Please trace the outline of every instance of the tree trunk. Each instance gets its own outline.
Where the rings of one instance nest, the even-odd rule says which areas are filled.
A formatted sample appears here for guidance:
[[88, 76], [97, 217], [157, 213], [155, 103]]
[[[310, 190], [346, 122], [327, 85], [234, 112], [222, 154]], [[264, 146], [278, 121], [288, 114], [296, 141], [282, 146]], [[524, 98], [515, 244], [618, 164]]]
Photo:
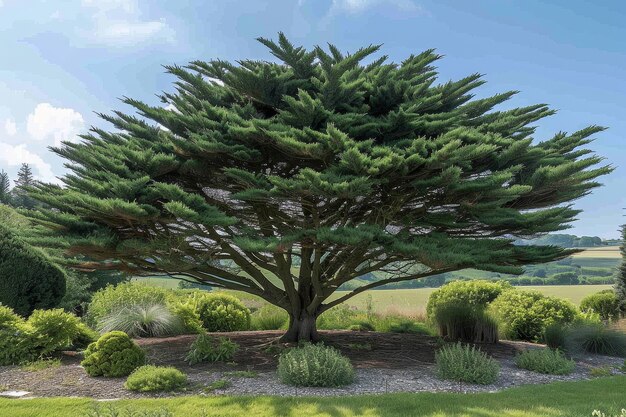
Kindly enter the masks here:
[[307, 310], [303, 310], [295, 314], [290, 314], [289, 325], [287, 332], [280, 338], [281, 342], [291, 343], [310, 342], [315, 342], [319, 340], [319, 336], [316, 325], [317, 314], [312, 315], [305, 311]]

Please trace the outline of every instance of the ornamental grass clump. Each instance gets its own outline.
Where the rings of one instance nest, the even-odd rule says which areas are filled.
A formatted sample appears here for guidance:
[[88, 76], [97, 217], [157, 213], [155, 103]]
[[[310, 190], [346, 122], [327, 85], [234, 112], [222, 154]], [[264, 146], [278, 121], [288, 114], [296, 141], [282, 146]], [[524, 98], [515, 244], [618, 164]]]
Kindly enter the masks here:
[[515, 364], [520, 368], [544, 374], [559, 375], [566, 375], [572, 373], [575, 368], [575, 361], [568, 359], [559, 350], [545, 349], [533, 349], [522, 352], [515, 357]]
[[123, 308], [104, 317], [98, 322], [98, 330], [102, 333], [113, 331], [123, 331], [131, 337], [161, 337], [181, 334], [185, 332], [185, 324], [178, 316], [171, 312], [165, 304], [157, 304], [153, 303], [143, 304], [133, 305]]
[[90, 344], [85, 352], [85, 358], [81, 363], [87, 373], [91, 376], [97, 376], [114, 377], [127, 376], [134, 370], [145, 363], [145, 353], [126, 333], [119, 331], [113, 331], [103, 335], [95, 342]]
[[607, 355], [611, 356], [626, 357], [626, 334], [621, 330], [598, 323], [594, 324], [590, 324], [574, 325], [567, 330], [565, 341], [565, 347], [567, 352], [572, 354], [581, 353], [589, 353]]
[[296, 386], [323, 387], [337, 387], [347, 385], [353, 382], [355, 378], [355, 371], [350, 361], [337, 350], [322, 344], [314, 345], [310, 344], [306, 344], [300, 347], [291, 349], [280, 356], [278, 368], [278, 376], [283, 383]]
[[479, 349], [468, 345], [463, 345], [460, 343], [444, 347], [436, 353], [436, 367], [438, 376], [443, 379], [455, 381], [472, 383], [486, 385], [494, 383], [498, 377], [500, 367], [497, 361], [490, 357]]
[[163, 367], [150, 365], [146, 365], [138, 368], [129, 375], [124, 385], [125, 388], [132, 391], [145, 392], [159, 392], [174, 391], [183, 388], [187, 382], [187, 377], [184, 373], [173, 367]]

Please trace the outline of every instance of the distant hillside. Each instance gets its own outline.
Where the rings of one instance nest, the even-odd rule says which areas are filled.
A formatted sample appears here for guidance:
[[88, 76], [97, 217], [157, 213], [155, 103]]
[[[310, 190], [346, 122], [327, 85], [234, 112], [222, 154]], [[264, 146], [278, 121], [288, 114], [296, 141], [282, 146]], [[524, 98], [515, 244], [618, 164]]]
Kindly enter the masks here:
[[615, 240], [605, 241], [596, 236], [582, 236], [582, 237], [566, 234], [550, 234], [534, 239], [524, 240], [526, 239], [520, 239], [515, 242], [518, 245], [550, 245], [559, 246], [565, 248], [598, 247], [599, 246], [609, 246], [616, 245]]

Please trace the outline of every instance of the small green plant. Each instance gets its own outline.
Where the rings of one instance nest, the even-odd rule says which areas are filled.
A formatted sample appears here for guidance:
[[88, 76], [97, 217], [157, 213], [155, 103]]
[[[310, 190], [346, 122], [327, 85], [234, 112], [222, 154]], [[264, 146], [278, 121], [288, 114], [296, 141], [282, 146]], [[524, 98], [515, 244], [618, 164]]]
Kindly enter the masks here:
[[494, 383], [498, 377], [500, 367], [497, 361], [496, 361], [475, 347], [465, 346], [458, 342], [457, 344], [446, 346], [436, 352], [436, 367], [438, 376], [443, 379], [464, 382], [486, 385]]
[[575, 361], [568, 359], [558, 350], [546, 349], [531, 349], [518, 354], [515, 359], [516, 365], [520, 368], [544, 374], [561, 375], [566, 375], [572, 373], [575, 368]]
[[85, 352], [85, 357], [81, 364], [90, 376], [99, 376], [114, 377], [127, 376], [134, 370], [145, 363], [145, 354], [141, 348], [131, 340], [128, 335], [120, 331], [113, 331], [102, 336], [95, 342], [90, 344]]
[[133, 408], [125, 408], [115, 407], [111, 405], [107, 406], [102, 406], [97, 403], [94, 407], [83, 416], [86, 417], [174, 417], [174, 414], [166, 408], [161, 408], [157, 410], [149, 410]]
[[282, 328], [287, 324], [289, 317], [286, 311], [270, 304], [265, 304], [252, 314], [252, 328], [256, 330], [277, 330]]
[[200, 334], [192, 344], [188, 353], [185, 359], [190, 365], [196, 364], [202, 362], [232, 361], [236, 352], [238, 349], [238, 345], [229, 339], [220, 337], [218, 338], [205, 334]]
[[231, 372], [226, 372], [223, 374], [225, 377], [240, 378], [255, 378], [259, 376], [259, 373], [256, 371], [229, 371]]
[[316, 345], [306, 344], [300, 347], [291, 349], [280, 356], [278, 367], [278, 375], [282, 382], [290, 385], [301, 386], [334, 387], [347, 385], [353, 382], [355, 377], [355, 373], [353, 367], [348, 358], [344, 357], [337, 349], [320, 344]]
[[56, 351], [69, 348], [74, 345], [75, 341], [79, 339], [86, 334], [93, 334], [76, 316], [61, 309], [54, 309], [50, 310], [34, 310], [26, 323], [31, 327], [40, 347], [39, 354], [44, 356]]
[[35, 372], [44, 370], [48, 369], [59, 368], [61, 364], [61, 359], [42, 359], [36, 361], [25, 364], [20, 367], [24, 370], [31, 372]]
[[162, 337], [184, 333], [184, 325], [178, 316], [169, 311], [165, 304], [136, 304], [121, 309], [106, 316], [99, 320], [98, 325], [98, 330], [102, 333], [118, 330], [126, 333], [131, 337]]
[[590, 376], [595, 377], [608, 377], [613, 375], [613, 369], [609, 366], [601, 366], [599, 367], [595, 367], [590, 369]]
[[209, 293], [199, 291], [192, 294], [188, 302], [195, 310], [200, 318], [203, 328], [210, 332], [226, 332], [246, 330], [250, 329], [251, 323], [251, 319], [250, 310], [244, 306], [242, 302], [237, 298], [231, 295], [222, 293]]
[[127, 390], [142, 392], [169, 391], [174, 391], [180, 389], [186, 385], [187, 381], [187, 377], [184, 373], [173, 367], [162, 367], [150, 365], [146, 365], [138, 368], [129, 375], [124, 385]]
[[578, 353], [583, 352], [622, 357], [626, 356], [626, 335], [618, 329], [614, 329], [601, 324], [585, 324], [572, 326], [567, 332], [565, 341], [566, 351], [569, 353]]
[[204, 391], [207, 392], [212, 392], [216, 390], [221, 390], [229, 388], [232, 384], [231, 382], [225, 379], [219, 379], [204, 387]]

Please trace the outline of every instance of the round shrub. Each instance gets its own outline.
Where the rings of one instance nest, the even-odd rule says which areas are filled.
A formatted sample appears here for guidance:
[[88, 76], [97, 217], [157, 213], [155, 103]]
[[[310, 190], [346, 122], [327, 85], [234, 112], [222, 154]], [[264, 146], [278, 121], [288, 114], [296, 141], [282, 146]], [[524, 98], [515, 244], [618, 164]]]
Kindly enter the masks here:
[[281, 355], [279, 359], [278, 370], [278, 375], [282, 382], [290, 385], [299, 386], [324, 387], [334, 387], [343, 386], [352, 383], [355, 377], [355, 373], [353, 367], [348, 358], [345, 357], [336, 349], [319, 344], [318, 345], [306, 344], [304, 346], [292, 349]]
[[18, 314], [27, 317], [34, 309], [44, 309], [56, 307], [64, 296], [66, 289], [66, 280], [65, 273], [42, 252], [32, 247], [19, 239], [5, 227], [0, 225], [0, 278], [0, 304], [10, 307]]
[[575, 368], [575, 361], [566, 358], [559, 350], [545, 349], [531, 349], [518, 354], [515, 359], [516, 365], [520, 368], [544, 374], [561, 375], [566, 375], [572, 373]]
[[54, 309], [50, 310], [35, 310], [26, 322], [30, 325], [42, 348], [40, 352], [45, 355], [54, 351], [70, 348], [82, 335], [87, 333], [86, 326], [82, 323], [78, 317], [61, 309]]
[[187, 377], [184, 373], [173, 367], [162, 367], [149, 365], [145, 365], [138, 368], [129, 375], [124, 385], [126, 389], [133, 391], [144, 392], [167, 391], [172, 391], [177, 390], [185, 386], [187, 382]]
[[549, 325], [557, 323], [565, 324], [574, 321], [578, 313], [576, 307], [569, 301], [555, 297], [548, 297], [537, 291], [519, 290], [506, 290], [490, 304], [490, 310], [499, 321], [501, 333], [506, 337], [513, 339], [531, 341], [537, 341], [541, 339], [545, 330]]
[[115, 313], [122, 309], [136, 305], [152, 305], [156, 304], [165, 305], [168, 299], [168, 290], [163, 288], [150, 286], [135, 282], [125, 282], [114, 286], [110, 285], [94, 293], [92, 300], [88, 307], [87, 320], [95, 327], [99, 321], [105, 317]]
[[141, 348], [136, 344], [132, 340], [128, 335], [120, 331], [113, 331], [102, 336], [95, 342], [90, 344], [85, 352], [85, 359], [80, 363], [90, 376], [96, 376], [117, 377], [129, 375], [134, 370], [145, 363], [145, 354]]
[[193, 306], [199, 316], [203, 326], [206, 331], [213, 332], [224, 332], [248, 330], [251, 324], [251, 315], [249, 309], [245, 307], [241, 301], [232, 295], [217, 293], [205, 293], [197, 292], [191, 296], [189, 303]]
[[454, 281], [446, 284], [433, 292], [430, 296], [427, 305], [427, 313], [429, 318], [434, 319], [438, 309], [450, 305], [459, 305], [463, 306], [485, 308], [488, 304], [494, 300], [506, 289], [512, 287], [507, 283], [502, 281], [470, 280], [465, 281]]
[[435, 353], [437, 375], [442, 379], [487, 385], [494, 383], [498, 377], [500, 367], [497, 361], [496, 361], [478, 349], [467, 345], [463, 345], [459, 342], [457, 344], [446, 346]]
[[618, 320], [620, 317], [620, 302], [613, 290], [606, 290], [595, 294], [588, 295], [581, 300], [580, 306], [580, 310], [584, 312], [590, 312], [598, 314], [602, 320], [606, 321], [613, 320]]
[[175, 316], [180, 320], [184, 333], [193, 334], [199, 334], [204, 332], [204, 331], [200, 317], [194, 306], [189, 303], [176, 302], [170, 305], [170, 309]]

